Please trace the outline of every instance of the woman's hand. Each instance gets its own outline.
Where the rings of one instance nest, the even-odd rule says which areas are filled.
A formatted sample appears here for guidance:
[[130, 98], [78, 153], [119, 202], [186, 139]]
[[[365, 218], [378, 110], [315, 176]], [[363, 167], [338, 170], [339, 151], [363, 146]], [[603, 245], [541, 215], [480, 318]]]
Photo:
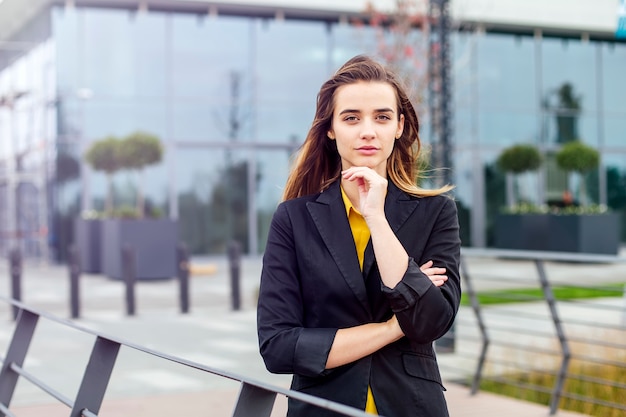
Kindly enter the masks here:
[[381, 176], [371, 168], [365, 167], [352, 167], [342, 172], [342, 179], [352, 182], [356, 182], [359, 194], [359, 211], [367, 221], [371, 217], [379, 215], [384, 219], [384, 206], [388, 183], [387, 179]]
[[448, 279], [447, 275], [445, 275], [446, 271], [446, 268], [438, 267], [433, 267], [433, 261], [429, 260], [424, 264], [420, 266], [420, 270], [429, 277], [431, 281], [435, 286], [439, 287], [443, 285]]

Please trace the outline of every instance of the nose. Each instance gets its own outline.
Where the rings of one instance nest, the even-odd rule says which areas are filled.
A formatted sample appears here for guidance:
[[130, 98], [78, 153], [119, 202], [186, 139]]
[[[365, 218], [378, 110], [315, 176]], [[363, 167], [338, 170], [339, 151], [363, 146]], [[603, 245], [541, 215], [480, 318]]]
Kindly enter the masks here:
[[368, 118], [364, 118], [361, 124], [360, 138], [365, 139], [371, 139], [375, 138], [376, 135], [374, 126], [374, 121]]

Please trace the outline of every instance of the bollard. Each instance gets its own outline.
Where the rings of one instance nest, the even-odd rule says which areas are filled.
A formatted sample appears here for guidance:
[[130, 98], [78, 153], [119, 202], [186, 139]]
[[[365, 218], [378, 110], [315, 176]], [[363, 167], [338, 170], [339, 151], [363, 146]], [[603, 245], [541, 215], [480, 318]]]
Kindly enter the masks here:
[[177, 267], [179, 283], [179, 287], [180, 303], [181, 313], [189, 313], [189, 258], [187, 248], [184, 243], [180, 243], [177, 247]]
[[[11, 292], [13, 300], [21, 301], [21, 286], [22, 264], [22, 258], [19, 249], [15, 248], [10, 251], [10, 263], [11, 285]], [[13, 319], [16, 320], [19, 311], [18, 307], [14, 306], [12, 308], [13, 315]]]
[[136, 262], [134, 249], [129, 245], [124, 245], [122, 249], [122, 274], [126, 289], [126, 311], [127, 315], [131, 316], [135, 315], [135, 292], [136, 270]]
[[71, 318], [80, 318], [79, 293], [80, 262], [79, 249], [74, 245], [72, 245], [69, 250], [69, 256], [68, 263], [70, 283], [70, 304]]
[[240, 310], [240, 269], [241, 247], [238, 241], [232, 241], [229, 245], [228, 250], [228, 254], [230, 269], [231, 298], [232, 309], [236, 311]]

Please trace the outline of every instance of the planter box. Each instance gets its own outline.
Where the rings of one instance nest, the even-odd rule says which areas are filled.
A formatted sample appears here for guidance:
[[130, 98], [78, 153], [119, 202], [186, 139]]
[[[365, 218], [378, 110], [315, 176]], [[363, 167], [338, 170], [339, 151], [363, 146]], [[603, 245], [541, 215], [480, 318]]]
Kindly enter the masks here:
[[99, 219], [90, 219], [76, 218], [74, 221], [74, 243], [79, 252], [80, 267], [82, 272], [91, 273], [102, 273], [101, 253], [102, 225], [103, 220]]
[[548, 249], [549, 224], [548, 226], [549, 214], [498, 214], [495, 219], [494, 236], [494, 247], [504, 249], [527, 250], [544, 251]]
[[616, 213], [605, 213], [607, 214], [583, 215], [550, 215], [549, 222], [550, 233], [548, 240], [548, 250], [554, 251], [617, 255], [620, 247], [620, 216]]
[[178, 240], [178, 221], [167, 219], [108, 219], [103, 221], [102, 230], [102, 272], [110, 278], [123, 279], [122, 252], [123, 246], [128, 245], [134, 249], [136, 260], [136, 279], [168, 279], [176, 276], [177, 256], [176, 251]]

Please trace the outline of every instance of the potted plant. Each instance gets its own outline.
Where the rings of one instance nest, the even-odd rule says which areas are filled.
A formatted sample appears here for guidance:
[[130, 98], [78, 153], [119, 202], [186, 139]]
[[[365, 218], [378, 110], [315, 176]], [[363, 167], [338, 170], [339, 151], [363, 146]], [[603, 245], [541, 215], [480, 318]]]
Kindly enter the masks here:
[[120, 211], [117, 216], [110, 216], [103, 222], [103, 241], [102, 252], [103, 272], [109, 277], [118, 279], [123, 277], [122, 251], [125, 246], [129, 246], [134, 250], [135, 260], [135, 270], [137, 279], [161, 279], [174, 277], [176, 273], [176, 248], [178, 240], [178, 222], [169, 218], [155, 217], [153, 213], [147, 213], [144, 206], [143, 171], [146, 167], [157, 164], [162, 160], [163, 148], [160, 140], [154, 135], [147, 132], [137, 131], [120, 140], [116, 156], [121, 169], [138, 171], [138, 182], [135, 209]]
[[80, 265], [82, 271], [90, 273], [102, 273], [101, 257], [102, 243], [102, 217], [112, 215], [114, 210], [112, 177], [121, 167], [118, 155], [119, 139], [113, 136], [109, 136], [101, 140], [93, 142], [84, 155], [85, 162], [95, 171], [105, 173], [107, 178], [107, 190], [104, 213], [100, 214], [96, 212], [82, 213], [80, 217], [74, 220], [74, 242], [79, 251]]
[[521, 202], [516, 192], [517, 188], [517, 176], [526, 172], [536, 171], [541, 165], [543, 161], [542, 155], [536, 147], [530, 144], [518, 144], [508, 147], [501, 153], [496, 162], [498, 168], [507, 174], [507, 207], [496, 216], [494, 231], [495, 246], [499, 248], [534, 250], [544, 250], [547, 221], [545, 210], [541, 207], [530, 202]]
[[161, 162], [163, 155], [163, 147], [158, 137], [147, 132], [137, 131], [126, 137], [120, 144], [119, 153], [121, 163], [125, 168], [138, 171], [138, 182], [136, 204], [137, 215], [142, 219], [145, 215], [145, 210], [143, 186], [143, 171], [145, 167]]
[[535, 146], [528, 144], [516, 144], [504, 150], [497, 159], [497, 165], [507, 176], [507, 198], [508, 206], [512, 208], [518, 200], [515, 194], [517, 176], [523, 173], [536, 170], [542, 165], [542, 157], [540, 152]]
[[574, 204], [566, 205], [563, 209], [557, 210], [550, 214], [549, 223], [550, 232], [548, 250], [608, 254], [618, 254], [620, 242], [620, 219], [617, 213], [612, 213], [604, 206], [589, 204], [586, 190], [584, 174], [596, 169], [599, 165], [599, 154], [597, 150], [577, 140], [569, 142], [563, 146], [556, 154], [557, 166], [566, 173], [579, 176], [579, 184], [578, 191], [580, 206]]
[[86, 162], [96, 171], [101, 171], [107, 175], [107, 193], [105, 207], [102, 213], [91, 213], [76, 221], [75, 240], [81, 255], [81, 265], [84, 271], [96, 273], [101, 272], [112, 278], [119, 279], [123, 276], [122, 249], [127, 246], [133, 249], [135, 256], [135, 271], [137, 279], [153, 279], [170, 278], [176, 276], [176, 249], [178, 238], [178, 223], [174, 220], [156, 217], [153, 212], [147, 214], [145, 209], [143, 183], [139, 180], [135, 208], [116, 208], [114, 203], [112, 177], [116, 172], [124, 170], [136, 170], [142, 176], [144, 168], [159, 163], [163, 156], [163, 147], [158, 137], [146, 132], [137, 131], [123, 138], [118, 138], [110, 136], [93, 143], [84, 155]]

